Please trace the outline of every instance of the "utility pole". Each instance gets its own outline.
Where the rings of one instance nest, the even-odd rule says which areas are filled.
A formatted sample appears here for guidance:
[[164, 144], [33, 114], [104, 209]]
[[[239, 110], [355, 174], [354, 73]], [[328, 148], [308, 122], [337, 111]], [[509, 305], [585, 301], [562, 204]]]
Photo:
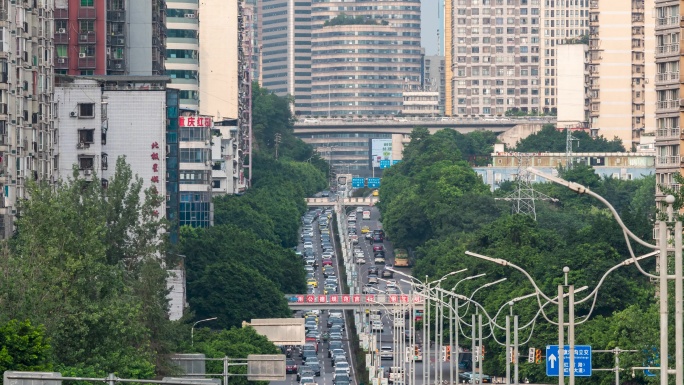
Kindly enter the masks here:
[[282, 138], [280, 133], [276, 133], [275, 136], [275, 159], [278, 160], [278, 150], [281, 139]]

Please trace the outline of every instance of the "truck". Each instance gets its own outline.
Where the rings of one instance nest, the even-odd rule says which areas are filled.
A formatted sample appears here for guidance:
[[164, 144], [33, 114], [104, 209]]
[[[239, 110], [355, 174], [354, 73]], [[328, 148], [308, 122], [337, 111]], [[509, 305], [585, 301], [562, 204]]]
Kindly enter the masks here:
[[403, 249], [395, 249], [394, 252], [394, 266], [397, 267], [410, 267], [410, 266], [409, 256], [407, 250]]

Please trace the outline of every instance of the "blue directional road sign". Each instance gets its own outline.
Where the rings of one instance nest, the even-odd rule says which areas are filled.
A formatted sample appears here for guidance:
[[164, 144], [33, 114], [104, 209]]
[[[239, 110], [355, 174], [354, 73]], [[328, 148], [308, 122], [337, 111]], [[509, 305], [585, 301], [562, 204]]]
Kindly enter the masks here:
[[380, 160], [379, 165], [381, 169], [389, 168], [391, 165], [391, 161], [389, 160]]
[[392, 165], [394, 165], [400, 162], [402, 160], [393, 160], [392, 163]]
[[352, 178], [352, 187], [355, 188], [363, 188], [365, 185], [365, 179], [363, 178]]
[[370, 188], [379, 188], [380, 186], [380, 178], [368, 178], [367, 183], [368, 181], [367, 186]]
[[[574, 368], [575, 376], [580, 377], [590, 377], [592, 374], [592, 348], [588, 345], [574, 345]], [[559, 349], [558, 345], [551, 345], [546, 347], [546, 372], [547, 376], [559, 376]], [[570, 362], [569, 350], [569, 346], [565, 344], [563, 362], [564, 370], [564, 378], [570, 375], [569, 366]]]

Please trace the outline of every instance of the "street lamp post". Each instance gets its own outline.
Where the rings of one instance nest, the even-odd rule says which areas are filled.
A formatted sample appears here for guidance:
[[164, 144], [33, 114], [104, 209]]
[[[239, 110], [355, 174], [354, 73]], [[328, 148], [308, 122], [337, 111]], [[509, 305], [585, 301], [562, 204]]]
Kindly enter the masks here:
[[210, 321], [218, 319], [216, 318], [218, 317], [213, 317], [211, 318], [203, 319], [195, 322], [192, 326], [191, 329], [191, 346], [194, 346], [194, 329], [196, 325], [202, 322]]
[[[660, 385], [668, 385], [668, 376], [670, 372], [668, 363], [669, 357], [668, 334], [668, 293], [667, 279], [675, 279], [675, 376], [677, 385], [684, 383], [684, 315], [682, 311], [682, 304], [684, 300], [684, 285], [682, 281], [684, 277], [682, 258], [682, 225], [681, 220], [677, 220], [674, 225], [674, 242], [675, 276], [668, 275], [668, 246], [669, 236], [668, 223], [674, 222], [673, 211], [674, 196], [670, 195], [666, 196], [665, 201], [667, 205], [667, 219], [658, 221], [659, 240], [658, 245], [653, 245], [642, 240], [631, 232], [625, 225], [612, 205], [604, 198], [582, 185], [559, 178], [539, 171], [529, 166], [528, 171], [549, 181], [565, 186], [574, 191], [592, 196], [608, 207], [624, 233], [628, 248], [633, 259], [636, 259], [632, 251], [629, 238], [648, 248], [660, 250], [659, 267], [659, 275], [655, 275], [645, 272], [637, 262], [636, 265], [641, 273], [651, 278], [659, 279], [660, 347]], [[571, 378], [575, 375], [571, 372]]]

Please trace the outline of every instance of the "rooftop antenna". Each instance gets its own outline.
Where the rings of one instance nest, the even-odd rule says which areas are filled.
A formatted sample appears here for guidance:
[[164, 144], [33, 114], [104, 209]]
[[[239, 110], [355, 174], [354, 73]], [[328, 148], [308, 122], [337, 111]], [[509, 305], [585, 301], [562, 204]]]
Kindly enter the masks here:
[[558, 200], [550, 197], [542, 193], [535, 191], [532, 185], [532, 175], [527, 171], [528, 167], [532, 167], [533, 154], [527, 153], [517, 153], [516, 157], [517, 161], [516, 190], [504, 198], [496, 198], [496, 200], [513, 201], [512, 212], [516, 214], [528, 215], [536, 221], [536, 201], [539, 200], [545, 201], [558, 202]]

